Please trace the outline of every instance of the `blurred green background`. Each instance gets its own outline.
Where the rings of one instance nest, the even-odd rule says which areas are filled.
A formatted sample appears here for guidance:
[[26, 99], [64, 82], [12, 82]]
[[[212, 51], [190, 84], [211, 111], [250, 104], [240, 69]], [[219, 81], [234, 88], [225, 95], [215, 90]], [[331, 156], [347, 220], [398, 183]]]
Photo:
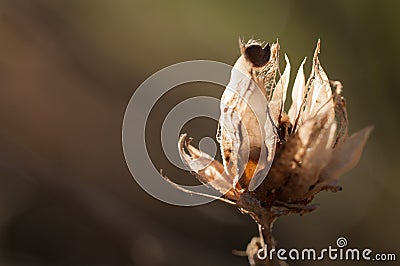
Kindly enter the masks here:
[[[274, 233], [280, 247], [323, 248], [333, 244], [340, 235], [346, 237], [351, 247], [370, 248], [377, 252], [398, 253], [400, 215], [399, 210], [399, 103], [400, 15], [400, 1], [390, 1], [153, 1], [67, 0], [63, 1], [41, 0], [32, 1], [0, 0], [0, 265], [247, 265], [247, 258], [232, 256], [231, 249], [242, 249], [257, 232], [255, 224], [234, 208], [218, 203], [188, 208], [167, 205], [146, 194], [133, 180], [125, 164], [121, 143], [121, 125], [126, 106], [135, 89], [150, 75], [166, 66], [186, 60], [207, 59], [233, 64], [238, 56], [238, 37], [253, 37], [272, 42], [279, 38], [282, 53], [288, 53], [294, 73], [305, 55], [311, 59], [318, 37], [322, 40], [321, 61], [330, 78], [343, 81], [347, 101], [351, 133], [373, 123], [375, 128], [358, 166], [342, 178], [343, 191], [338, 193], [322, 193], [313, 201], [322, 205], [318, 211], [303, 217], [295, 216], [284, 217], [275, 224]], [[161, 153], [159, 128], [170, 107], [191, 96], [204, 95], [220, 97], [223, 87], [194, 84], [179, 87], [166, 95], [157, 106], [157, 114], [150, 115], [153, 133], [148, 137], [150, 153], [155, 164], [169, 175], [189, 183], [193, 180], [189, 173], [175, 169]], [[215, 134], [216, 122], [206, 119], [196, 119], [185, 125], [184, 130], [197, 139]], [[293, 262], [292, 265], [309, 265], [311, 262]], [[312, 68], [308, 60], [306, 75]], [[328, 266], [340, 264], [327, 261]]]

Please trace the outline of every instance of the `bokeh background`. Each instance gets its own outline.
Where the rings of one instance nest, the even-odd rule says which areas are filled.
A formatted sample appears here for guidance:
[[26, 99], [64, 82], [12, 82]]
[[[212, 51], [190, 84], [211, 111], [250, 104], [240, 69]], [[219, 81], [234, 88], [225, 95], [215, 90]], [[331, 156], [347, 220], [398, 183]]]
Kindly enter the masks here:
[[[373, 123], [375, 127], [358, 166], [342, 178], [343, 191], [339, 193], [322, 193], [314, 200], [322, 206], [317, 212], [301, 217], [293, 215], [279, 219], [273, 231], [281, 247], [308, 247], [323, 248], [334, 244], [338, 236], [345, 236], [352, 247], [370, 248], [377, 252], [399, 253], [400, 220], [399, 205], [399, 114], [400, 5], [399, 1], [197, 1], [109, 1], [0, 0], [0, 265], [246, 265], [248, 259], [231, 255], [233, 249], [243, 250], [248, 242], [257, 232], [255, 223], [235, 209], [216, 202], [204, 206], [187, 208], [167, 205], [146, 194], [133, 180], [124, 161], [121, 142], [121, 127], [125, 108], [135, 89], [150, 75], [166, 66], [186, 60], [207, 59], [233, 64], [238, 56], [238, 37], [253, 37], [272, 42], [279, 38], [282, 52], [289, 54], [294, 72], [304, 57], [311, 58], [318, 37], [322, 40], [321, 61], [330, 79], [340, 79], [345, 86], [351, 133]], [[160, 127], [170, 108], [188, 97], [200, 95], [220, 97], [224, 88], [205, 84], [190, 84], [176, 88], [161, 99], [150, 116], [149, 125], [148, 147], [155, 165], [180, 182], [189, 184], [194, 181], [188, 172], [175, 169], [161, 152]], [[214, 137], [217, 122], [199, 117], [186, 124], [183, 130], [197, 139], [206, 136]], [[309, 265], [311, 262], [295, 262], [291, 265]], [[305, 72], [310, 72], [311, 64], [309, 60]], [[328, 266], [340, 264], [327, 261]]]

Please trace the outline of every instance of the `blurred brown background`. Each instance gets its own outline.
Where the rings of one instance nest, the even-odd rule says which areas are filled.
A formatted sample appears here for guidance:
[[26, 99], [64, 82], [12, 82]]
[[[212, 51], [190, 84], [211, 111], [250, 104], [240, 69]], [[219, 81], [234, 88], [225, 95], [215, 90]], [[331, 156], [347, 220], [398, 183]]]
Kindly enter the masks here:
[[[244, 249], [249, 239], [257, 233], [255, 223], [231, 207], [218, 203], [188, 208], [171, 206], [158, 201], [145, 193], [133, 180], [125, 164], [121, 143], [121, 126], [125, 108], [136, 87], [154, 72], [168, 65], [186, 60], [207, 59], [233, 64], [238, 56], [237, 37], [255, 37], [271, 42], [279, 38], [282, 52], [289, 53], [294, 73], [304, 56], [311, 58], [318, 37], [322, 40], [321, 61], [331, 79], [339, 79], [344, 83], [352, 132], [370, 124], [376, 125], [359, 165], [341, 179], [344, 190], [338, 194], [322, 193], [314, 200], [322, 206], [317, 212], [301, 217], [296, 216], [284, 217], [277, 222], [274, 233], [281, 247], [310, 247], [321, 248], [334, 244], [338, 236], [346, 236], [351, 247], [370, 248], [377, 252], [398, 253], [400, 215], [399, 210], [399, 109], [399, 76], [400, 38], [399, 1], [175, 1], [106, 1], [0, 0], [0, 265], [246, 265], [246, 259], [231, 255], [232, 249]], [[155, 164], [166, 171], [170, 177], [178, 176], [183, 180], [192, 180], [189, 173], [177, 170], [167, 162], [161, 151], [159, 128], [170, 107], [192, 95], [221, 96], [222, 87], [194, 84], [195, 90], [182, 86], [167, 94], [157, 106], [158, 114], [151, 116], [154, 133], [148, 137], [150, 153]], [[196, 138], [215, 135], [216, 121], [197, 119], [186, 125], [184, 130]], [[308, 265], [312, 262], [295, 262], [291, 265]], [[306, 75], [311, 70], [308, 61]], [[340, 263], [326, 262], [332, 266]]]

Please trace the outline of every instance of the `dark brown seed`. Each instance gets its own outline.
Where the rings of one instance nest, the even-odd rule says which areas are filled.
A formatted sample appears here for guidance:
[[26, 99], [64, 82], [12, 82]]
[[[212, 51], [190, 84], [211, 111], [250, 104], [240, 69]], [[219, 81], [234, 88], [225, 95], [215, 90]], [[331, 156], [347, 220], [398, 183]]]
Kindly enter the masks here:
[[259, 45], [252, 45], [246, 48], [245, 51], [245, 55], [246, 59], [250, 61], [255, 67], [261, 67], [263, 66], [269, 61], [271, 52], [270, 49], [270, 45], [268, 44], [263, 48]]

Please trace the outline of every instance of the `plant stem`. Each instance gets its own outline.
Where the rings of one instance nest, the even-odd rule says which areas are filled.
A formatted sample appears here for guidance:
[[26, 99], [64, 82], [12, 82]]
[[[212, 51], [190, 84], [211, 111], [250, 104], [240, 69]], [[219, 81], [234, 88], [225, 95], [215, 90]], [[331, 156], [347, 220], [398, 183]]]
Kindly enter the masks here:
[[[276, 243], [272, 235], [272, 227], [277, 217], [270, 212], [264, 212], [260, 215], [251, 215], [258, 225], [259, 233], [259, 237], [253, 237], [248, 245], [246, 250], [248, 257], [249, 262], [251, 266], [265, 266], [278, 265], [280, 266], [288, 264], [273, 257], [271, 261], [269, 257], [271, 253], [275, 253], [270, 251], [275, 249]], [[260, 259], [258, 255], [262, 255], [266, 259]], [[264, 250], [261, 253], [260, 249]], [[268, 254], [264, 254], [265, 251]]]

